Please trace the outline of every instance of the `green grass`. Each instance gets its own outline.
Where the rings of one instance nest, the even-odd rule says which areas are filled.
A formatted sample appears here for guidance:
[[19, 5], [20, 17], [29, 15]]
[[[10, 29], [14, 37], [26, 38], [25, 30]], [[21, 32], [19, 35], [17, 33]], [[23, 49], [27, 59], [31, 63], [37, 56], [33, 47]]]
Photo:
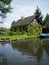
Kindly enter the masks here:
[[13, 38], [13, 40], [16, 39], [27, 38], [37, 37], [37, 35], [35, 36], [31, 35], [33, 36], [29, 36], [24, 34], [25, 35], [14, 35], [10, 36], [6, 35], [2, 35], [0, 36], [0, 40], [3, 38], [10, 38], [11, 41]]

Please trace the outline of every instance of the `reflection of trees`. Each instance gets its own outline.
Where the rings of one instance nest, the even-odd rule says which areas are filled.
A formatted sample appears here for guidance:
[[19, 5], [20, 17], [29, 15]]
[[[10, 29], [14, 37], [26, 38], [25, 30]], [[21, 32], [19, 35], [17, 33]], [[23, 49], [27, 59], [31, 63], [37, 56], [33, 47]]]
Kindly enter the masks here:
[[[42, 61], [43, 49], [44, 46], [44, 49], [49, 56], [49, 41], [47, 40], [43, 40], [45, 41], [38, 39], [33, 39], [31, 40], [19, 41], [11, 43], [12, 46], [14, 50], [16, 49], [21, 52], [22, 52], [22, 55], [26, 54], [24, 55], [30, 55], [36, 57], [34, 58], [38, 60], [37, 61], [38, 65], [40, 65]], [[7, 65], [11, 64], [10, 60], [2, 53], [0, 56], [0, 64], [2, 62], [3, 65]], [[1, 60], [1, 58], [2, 58], [2, 59]]]
[[43, 45], [44, 49], [48, 55], [49, 57], [49, 40], [47, 40], [43, 41], [44, 44]]
[[16, 48], [24, 54], [24, 53], [34, 56], [38, 57], [35, 59], [37, 59], [38, 65], [40, 65], [41, 60], [43, 51], [42, 48], [42, 41], [39, 39], [32, 39], [34, 40], [27, 41], [23, 41], [12, 43], [13, 48], [16, 49]]
[[41, 63], [43, 53], [43, 49], [42, 45], [40, 46], [39, 46], [37, 54], [37, 57], [38, 65], [42, 64]]
[[34, 39], [32, 40], [31, 40], [27, 41], [29, 40], [25, 41], [18, 41], [14, 43], [12, 43], [12, 46], [15, 50], [16, 48], [20, 51], [22, 51], [22, 53], [26, 52], [26, 53], [36, 56], [36, 54], [41, 43], [39, 42], [42, 42], [38, 39]]

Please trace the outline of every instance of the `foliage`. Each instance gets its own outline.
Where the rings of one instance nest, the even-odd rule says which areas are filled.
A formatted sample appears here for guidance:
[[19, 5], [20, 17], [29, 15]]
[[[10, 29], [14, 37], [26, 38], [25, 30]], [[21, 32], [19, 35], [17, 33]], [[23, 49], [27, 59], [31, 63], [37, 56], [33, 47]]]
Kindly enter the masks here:
[[49, 27], [49, 22], [46, 22], [45, 25], [48, 29]]
[[[49, 22], [46, 22], [44, 25], [43, 29], [42, 30], [43, 33], [49, 33]], [[44, 27], [45, 27], [45, 28], [44, 29]]]
[[49, 29], [49, 14], [47, 14], [44, 20], [44, 26], [48, 27]]
[[37, 8], [34, 14], [35, 14], [36, 19], [41, 25], [42, 23], [42, 21], [43, 17], [39, 8], [37, 6]]
[[5, 18], [7, 13], [11, 12], [12, 8], [11, 8], [10, 4], [12, 0], [0, 0], [0, 16], [3, 18], [1, 19]]
[[10, 4], [12, 0], [0, 0], [2, 2], [7, 5], [9, 5]]
[[7, 35], [8, 34], [10, 36], [14, 35], [13, 34], [13, 32], [12, 31], [8, 31]]
[[13, 21], [11, 25], [11, 26], [10, 30], [13, 31], [12, 27], [14, 23], [15, 26], [16, 21]]
[[22, 35], [22, 32], [14, 32], [10, 30], [9, 29], [7, 35], [11, 36], [14, 35], [14, 36], [17, 35]]
[[16, 35], [22, 35], [22, 32], [16, 32]]
[[45, 33], [49, 33], [49, 14], [46, 14], [44, 21], [43, 28], [42, 30], [44, 31], [41, 32]]
[[26, 36], [27, 32], [26, 31], [22, 31], [22, 35], [25, 34]]
[[29, 27], [29, 34], [32, 35], [40, 35], [42, 33], [42, 29], [41, 25], [35, 24], [30, 24]]
[[49, 14], [47, 14], [44, 21], [47, 22], [49, 22]]

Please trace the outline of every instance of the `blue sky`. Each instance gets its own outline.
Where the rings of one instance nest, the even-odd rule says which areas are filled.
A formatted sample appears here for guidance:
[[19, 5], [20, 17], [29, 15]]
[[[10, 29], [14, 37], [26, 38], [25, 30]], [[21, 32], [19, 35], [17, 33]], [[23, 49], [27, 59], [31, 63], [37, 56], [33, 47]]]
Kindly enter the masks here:
[[37, 6], [39, 7], [41, 11], [43, 16], [45, 16], [47, 12], [48, 14], [49, 12], [49, 0], [12, 0], [11, 7], [12, 5], [13, 11], [13, 12], [9, 14], [7, 14], [7, 17], [4, 21], [4, 26], [8, 28], [10, 27], [13, 20], [17, 20], [16, 21], [22, 17], [20, 16], [24, 16], [25, 17], [33, 15], [35, 11]]

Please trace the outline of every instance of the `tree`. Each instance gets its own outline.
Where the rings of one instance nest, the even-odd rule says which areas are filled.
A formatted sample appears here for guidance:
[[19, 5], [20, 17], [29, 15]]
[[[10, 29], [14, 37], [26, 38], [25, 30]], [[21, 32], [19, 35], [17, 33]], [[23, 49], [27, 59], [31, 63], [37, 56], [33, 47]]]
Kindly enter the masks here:
[[41, 24], [42, 24], [42, 21], [43, 17], [39, 8], [38, 9], [38, 5], [37, 8], [34, 14], [35, 14], [35, 17], [37, 21]]
[[13, 21], [11, 25], [11, 26], [10, 30], [13, 31], [12, 26], [15, 25], [16, 21]]
[[46, 14], [46, 16], [44, 20], [43, 31], [43, 33], [49, 33], [49, 14]]
[[49, 23], [49, 14], [46, 14], [46, 16], [44, 20], [44, 24]]
[[2, 19], [2, 23], [3, 21], [3, 19], [6, 18], [6, 14], [10, 12], [11, 12], [12, 8], [11, 8], [10, 4], [12, 0], [0, 0], [0, 15]]
[[47, 14], [44, 20], [44, 27], [45, 25], [48, 29], [49, 27], [49, 14]]

